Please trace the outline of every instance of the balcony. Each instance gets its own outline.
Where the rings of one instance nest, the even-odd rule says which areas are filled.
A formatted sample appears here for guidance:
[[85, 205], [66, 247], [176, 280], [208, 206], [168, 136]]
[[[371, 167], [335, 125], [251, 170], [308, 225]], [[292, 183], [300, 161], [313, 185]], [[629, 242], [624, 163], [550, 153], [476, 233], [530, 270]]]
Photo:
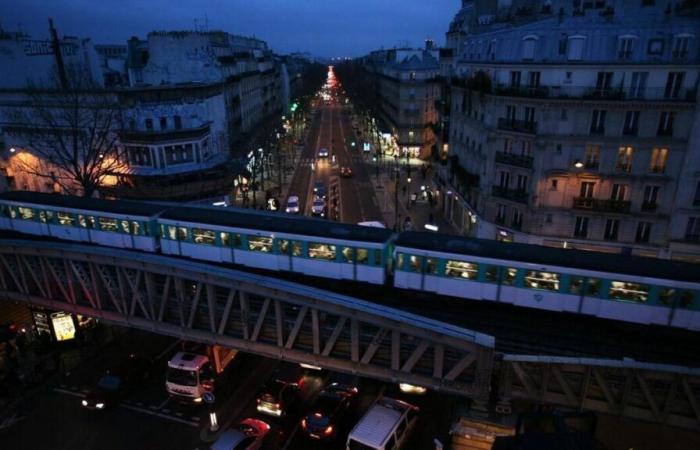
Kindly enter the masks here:
[[498, 129], [510, 131], [532, 134], [536, 134], [537, 122], [533, 122], [521, 120], [512, 119], [504, 118], [498, 118]]
[[489, 91], [494, 95], [514, 97], [534, 98], [600, 100], [623, 101], [630, 100], [695, 102], [697, 90], [682, 88], [676, 91], [669, 91], [664, 87], [627, 87], [623, 89], [591, 86], [582, 86], [562, 85], [558, 86], [514, 87], [507, 85], [496, 85]]
[[151, 144], [174, 141], [188, 141], [201, 139], [208, 135], [210, 131], [210, 127], [208, 123], [200, 127], [183, 129], [171, 129], [156, 131], [148, 131], [124, 130], [119, 133], [120, 141], [123, 143], [136, 144], [134, 143]]
[[497, 95], [517, 97], [540, 98], [547, 97], [549, 93], [548, 88], [540, 86], [535, 87], [505, 86], [495, 86], [493, 92]]
[[531, 169], [533, 165], [534, 158], [530, 156], [512, 154], [508, 153], [500, 152], [496, 152], [495, 159], [497, 163], [506, 164], [519, 167]]
[[636, 127], [632, 128], [623, 128], [623, 135], [626, 136], [637, 136], [638, 134], [638, 128]]
[[673, 135], [673, 128], [659, 128], [657, 131], [657, 136], [662, 137], [672, 137]]
[[649, 171], [654, 174], [663, 174], [665, 171], [665, 165], [652, 165], [651, 167], [650, 165]]
[[581, 209], [602, 212], [625, 213], [629, 213], [631, 208], [631, 202], [622, 200], [604, 200], [586, 197], [575, 197], [573, 203], [573, 209]]
[[510, 189], [505, 187], [499, 186], [492, 186], [492, 195], [494, 196], [521, 203], [526, 204], [528, 203], [528, 194], [526, 191], [517, 189]]

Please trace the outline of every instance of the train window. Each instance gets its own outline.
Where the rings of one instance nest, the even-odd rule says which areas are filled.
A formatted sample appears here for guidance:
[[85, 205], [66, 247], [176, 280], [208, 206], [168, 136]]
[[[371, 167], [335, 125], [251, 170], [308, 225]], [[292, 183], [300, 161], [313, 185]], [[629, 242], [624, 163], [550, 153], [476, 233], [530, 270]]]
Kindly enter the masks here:
[[478, 272], [478, 264], [461, 261], [448, 260], [446, 263], [446, 276], [451, 277], [461, 278], [468, 279], [476, 279]]
[[660, 303], [666, 306], [672, 306], [673, 302], [676, 291], [675, 289], [662, 287], [659, 291], [658, 295], [658, 299]]
[[507, 268], [504, 275], [503, 280], [503, 284], [510, 285], [514, 285], [516, 280], [517, 274], [517, 269], [515, 268]]
[[13, 206], [11, 206], [9, 207], [10, 211], [10, 217], [14, 219], [17, 217], [17, 208]]
[[241, 235], [237, 233], [234, 236], [234, 247], [236, 248], [240, 248], [242, 244], [242, 242]]
[[583, 277], [571, 276], [569, 279], [568, 291], [570, 294], [574, 294], [578, 295], [582, 294], [583, 290], [584, 282], [585, 281]]
[[342, 255], [343, 262], [353, 263], [353, 248], [349, 247], [342, 247], [341, 253]]
[[415, 255], [411, 255], [409, 259], [410, 265], [410, 270], [413, 272], [421, 272], [422, 259], [424, 258]]
[[80, 227], [87, 228], [87, 221], [84, 215], [78, 215], [78, 223]]
[[112, 218], [103, 217], [99, 217], [99, 221], [100, 229], [101, 231], [114, 232], [118, 231], [117, 220]]
[[0, 205], [0, 214], [5, 217], [10, 217], [10, 211], [8, 206], [4, 205]]
[[73, 215], [69, 213], [62, 212], [58, 212], [57, 215], [58, 221], [61, 225], [68, 226], [73, 226], [75, 221], [75, 219]]
[[39, 211], [39, 220], [43, 223], [53, 223], [54, 221], [54, 215], [53, 211], [47, 211], [49, 210], [45, 211]]
[[679, 305], [682, 308], [689, 308], [693, 306], [694, 300], [694, 293], [690, 291], [684, 291], [686, 290], [680, 292]]
[[402, 253], [398, 253], [397, 256], [397, 264], [396, 266], [397, 270], [404, 270], [403, 265], [404, 267], [404, 254]]
[[369, 260], [369, 253], [367, 249], [360, 248], [356, 248], [356, 263], [359, 264], [368, 264]]
[[120, 226], [120, 231], [127, 234], [130, 234], [130, 230], [129, 221], [127, 220], [121, 220], [120, 222], [121, 228]]
[[188, 231], [187, 227], [177, 227], [177, 236], [178, 240], [183, 241], [187, 241], [188, 239]]
[[133, 234], [136, 235], [143, 235], [145, 230], [142, 226], [140, 222], [135, 221], [131, 221], [131, 229]]
[[177, 228], [174, 226], [168, 226], [168, 234], [167, 232], [168, 239], [173, 240], [177, 240]]
[[438, 260], [433, 258], [426, 258], [426, 270], [425, 268], [426, 273], [430, 274], [435, 275], [438, 273]]
[[492, 282], [496, 282], [498, 278], [498, 267], [496, 266], [487, 266], [485, 272], [485, 277], [486, 281]]
[[302, 243], [299, 241], [292, 241], [292, 255], [298, 257], [302, 256], [303, 250]]
[[559, 274], [550, 272], [532, 271], [528, 271], [525, 276], [526, 286], [532, 289], [552, 290], [553, 291], [559, 290]]
[[197, 244], [201, 244], [214, 245], [216, 242], [216, 235], [214, 231], [204, 229], [194, 228], [192, 230], [193, 241]]
[[20, 218], [24, 220], [33, 220], [35, 215], [34, 210], [31, 208], [23, 207], [19, 207], [18, 209]]
[[589, 278], [588, 280], [587, 291], [586, 295], [591, 297], [595, 297], [599, 296], [601, 283], [599, 279], [593, 278]]
[[322, 243], [309, 243], [309, 258], [321, 259], [330, 260], [335, 260], [336, 256], [336, 246]]
[[257, 251], [267, 253], [272, 253], [272, 243], [273, 239], [271, 237], [257, 236], [248, 236], [248, 246], [249, 250], [253, 251]]
[[230, 241], [231, 243], [230, 237], [230, 233], [224, 232], [220, 232], [220, 237], [221, 245], [226, 247], [230, 246]]
[[285, 255], [289, 253], [290, 246], [289, 244], [289, 240], [283, 239], [279, 239], [278, 241], [279, 249], [280, 253]]
[[373, 253], [374, 253], [374, 265], [377, 266], [381, 266], [382, 264], [382, 254], [381, 250], [377, 249], [375, 249]]
[[640, 302], [647, 302], [649, 291], [649, 286], [644, 284], [621, 281], [611, 281], [611, 282], [608, 294], [610, 298]]

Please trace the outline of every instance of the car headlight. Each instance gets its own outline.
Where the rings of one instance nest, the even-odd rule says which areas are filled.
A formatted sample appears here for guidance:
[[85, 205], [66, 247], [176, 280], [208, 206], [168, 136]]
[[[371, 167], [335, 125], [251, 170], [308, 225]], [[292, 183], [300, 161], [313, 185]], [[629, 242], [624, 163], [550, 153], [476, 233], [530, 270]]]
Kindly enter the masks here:
[[87, 406], [88, 404], [87, 400], [85, 400], [83, 399], [81, 403], [82, 403], [83, 406]]
[[104, 408], [104, 403], [97, 403], [96, 406], [97, 409], [101, 409]]

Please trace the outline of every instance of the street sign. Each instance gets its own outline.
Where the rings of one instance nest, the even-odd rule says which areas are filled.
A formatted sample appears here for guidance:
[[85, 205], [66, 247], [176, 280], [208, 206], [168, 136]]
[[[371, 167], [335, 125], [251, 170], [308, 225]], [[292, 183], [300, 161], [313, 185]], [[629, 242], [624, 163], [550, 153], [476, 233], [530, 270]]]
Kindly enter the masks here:
[[215, 397], [213, 393], [209, 392], [205, 392], [202, 396], [203, 399], [205, 403], [209, 404], [213, 404], [215, 401]]

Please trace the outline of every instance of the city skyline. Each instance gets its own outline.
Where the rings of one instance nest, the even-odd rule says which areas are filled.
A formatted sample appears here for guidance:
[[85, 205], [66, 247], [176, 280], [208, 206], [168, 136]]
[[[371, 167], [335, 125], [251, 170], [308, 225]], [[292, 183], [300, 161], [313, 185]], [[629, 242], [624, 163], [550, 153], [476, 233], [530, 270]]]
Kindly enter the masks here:
[[48, 38], [48, 18], [52, 18], [60, 34], [89, 38], [100, 44], [121, 44], [132, 36], [144, 37], [149, 32], [158, 30], [195, 29], [221, 30], [240, 35], [253, 36], [266, 40], [276, 53], [308, 52], [315, 56], [328, 57], [356, 57], [380, 47], [388, 48], [405, 45], [419, 47], [426, 38], [431, 38], [439, 45], [444, 41], [443, 34], [459, 4], [458, 0], [441, 0], [429, 3], [412, 0], [401, 3], [401, 8], [397, 8], [397, 2], [384, 2], [336, 0], [327, 2], [309, 1], [302, 4], [285, 0], [273, 0], [265, 3], [225, 2], [214, 0], [199, 2], [186, 1], [173, 5], [156, 2], [120, 2], [118, 9], [113, 2], [96, 3], [79, 0], [46, 3], [38, 0], [29, 0], [20, 8], [1, 8], [2, 28], [8, 31], [21, 30], [36, 39]]

